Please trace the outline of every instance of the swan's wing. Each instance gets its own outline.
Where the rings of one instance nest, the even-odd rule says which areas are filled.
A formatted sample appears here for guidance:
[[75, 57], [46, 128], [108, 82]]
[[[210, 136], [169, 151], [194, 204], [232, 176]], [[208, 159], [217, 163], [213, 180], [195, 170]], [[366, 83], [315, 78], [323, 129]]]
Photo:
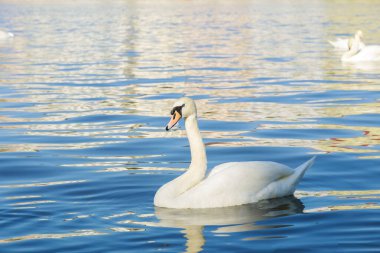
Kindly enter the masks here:
[[212, 172], [201, 182], [197, 185], [190, 189], [181, 196], [181, 200], [185, 203], [198, 207], [211, 207], [237, 205], [254, 202], [257, 193], [270, 184], [275, 181], [288, 177], [294, 173], [294, 170], [284, 165], [273, 162], [233, 162], [220, 165], [214, 168]]
[[347, 39], [342, 39], [338, 38], [338, 39], [335, 40], [337, 41], [330, 41], [330, 40], [328, 41], [334, 48], [342, 50], [348, 50], [349, 48], [349, 40]]
[[256, 202], [262, 199], [273, 198], [289, 195], [293, 193], [296, 185], [307, 169], [313, 164], [314, 158], [313, 158], [298, 167], [294, 170], [284, 165], [273, 162], [235, 162], [227, 163], [216, 166], [206, 178], [176, 198], [176, 202], [177, 208], [208, 208], [230, 206], [240, 205], [249, 203]]

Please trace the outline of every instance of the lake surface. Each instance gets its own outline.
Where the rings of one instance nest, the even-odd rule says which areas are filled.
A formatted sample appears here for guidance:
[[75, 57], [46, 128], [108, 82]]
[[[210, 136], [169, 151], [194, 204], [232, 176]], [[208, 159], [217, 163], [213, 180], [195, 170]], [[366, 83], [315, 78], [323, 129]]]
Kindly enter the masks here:
[[[361, 28], [366, 44], [380, 44], [380, 4], [375, 1], [294, 1], [122, 1], [47, 1], [6, 0], [0, 2], [0, 29], [15, 33], [15, 38], [0, 40], [0, 225], [0, 252], [293, 252], [380, 252], [380, 64], [345, 65], [340, 62], [341, 52], [335, 51], [327, 41], [350, 36]], [[207, 148], [209, 167], [228, 161], [272, 160], [295, 167], [317, 154], [317, 160], [301, 182], [295, 196], [235, 207], [204, 210], [175, 210], [155, 208], [152, 203], [155, 192], [160, 186], [182, 173], [189, 166], [190, 154], [183, 124], [168, 133], [164, 129], [169, 119], [172, 103], [184, 94], [197, 100], [201, 132]]]

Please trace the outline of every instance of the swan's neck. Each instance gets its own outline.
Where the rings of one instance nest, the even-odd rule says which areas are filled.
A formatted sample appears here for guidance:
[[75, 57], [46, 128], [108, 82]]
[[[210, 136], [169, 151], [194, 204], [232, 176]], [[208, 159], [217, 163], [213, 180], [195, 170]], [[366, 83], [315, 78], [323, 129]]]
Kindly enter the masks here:
[[196, 115], [191, 115], [185, 119], [185, 125], [186, 131], [190, 146], [191, 156], [191, 162], [189, 167], [187, 171], [182, 175], [175, 180], [177, 184], [176, 188], [177, 190], [177, 196], [183, 193], [199, 183], [201, 181], [204, 179], [207, 168], [207, 161], [205, 148], [199, 129]]
[[205, 147], [199, 130], [198, 123], [197, 119], [195, 115], [191, 115], [191, 116], [185, 119], [185, 126], [190, 146], [191, 154], [191, 163], [188, 172], [195, 174], [199, 177], [203, 178], [205, 174], [207, 167], [207, 161]]
[[343, 60], [347, 60], [358, 53], [360, 50], [360, 46], [361, 40], [360, 36], [356, 35], [353, 40], [351, 38], [349, 41], [349, 51], [343, 54], [342, 59]]
[[191, 154], [191, 163], [188, 169], [185, 173], [168, 183], [161, 187], [156, 194], [155, 199], [155, 205], [168, 207], [173, 206], [177, 206], [181, 200], [179, 197], [184, 193], [196, 185], [204, 179], [206, 173], [207, 167], [207, 161], [205, 147], [202, 140], [200, 132], [198, 126], [197, 117], [194, 115], [185, 118], [185, 126], [190, 146]]

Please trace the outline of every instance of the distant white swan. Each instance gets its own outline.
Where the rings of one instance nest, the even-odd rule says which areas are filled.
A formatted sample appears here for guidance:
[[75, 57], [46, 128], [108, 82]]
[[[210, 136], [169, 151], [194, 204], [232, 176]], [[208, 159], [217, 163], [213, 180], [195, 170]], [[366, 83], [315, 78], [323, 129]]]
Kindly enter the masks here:
[[208, 208], [233, 206], [256, 202], [260, 200], [281, 197], [293, 194], [298, 183], [306, 171], [313, 163], [314, 157], [294, 170], [284, 165], [277, 163], [268, 161], [236, 162], [225, 163], [217, 166], [206, 176], [207, 163], [205, 147], [202, 140], [198, 126], [196, 105], [192, 99], [184, 97], [180, 99], [175, 103], [171, 112], [172, 118], [166, 127], [166, 131], [170, 129], [183, 117], [185, 121], [185, 126], [190, 145], [191, 157], [191, 163], [187, 171], [183, 174], [159, 188], [154, 198], [154, 204], [159, 207], [176, 208]]
[[5, 39], [14, 37], [14, 34], [12, 33], [0, 30], [0, 39]]
[[380, 46], [378, 45], [369, 45], [362, 48], [360, 42], [361, 44], [362, 33], [360, 32], [355, 34], [355, 38], [353, 39], [352, 44], [349, 50], [342, 55], [341, 60], [344, 62], [365, 62], [380, 61]]
[[[335, 49], [340, 50], [349, 51], [352, 46], [352, 45], [354, 38], [342, 39], [343, 38], [338, 38], [334, 41], [328, 41]], [[361, 49], [365, 47], [365, 44], [361, 41], [360, 40], [359, 47]], [[362, 33], [360, 30], [356, 32], [355, 36], [357, 35], [361, 35], [359, 36], [362, 37]]]

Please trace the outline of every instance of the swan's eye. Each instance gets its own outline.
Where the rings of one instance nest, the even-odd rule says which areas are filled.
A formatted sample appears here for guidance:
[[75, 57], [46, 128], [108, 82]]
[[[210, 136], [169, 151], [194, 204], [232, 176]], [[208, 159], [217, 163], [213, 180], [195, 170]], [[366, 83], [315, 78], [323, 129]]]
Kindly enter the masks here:
[[178, 112], [181, 116], [182, 114], [182, 108], [184, 105], [180, 106], [177, 106], [172, 109], [170, 113], [171, 113], [172, 116], [175, 112]]

